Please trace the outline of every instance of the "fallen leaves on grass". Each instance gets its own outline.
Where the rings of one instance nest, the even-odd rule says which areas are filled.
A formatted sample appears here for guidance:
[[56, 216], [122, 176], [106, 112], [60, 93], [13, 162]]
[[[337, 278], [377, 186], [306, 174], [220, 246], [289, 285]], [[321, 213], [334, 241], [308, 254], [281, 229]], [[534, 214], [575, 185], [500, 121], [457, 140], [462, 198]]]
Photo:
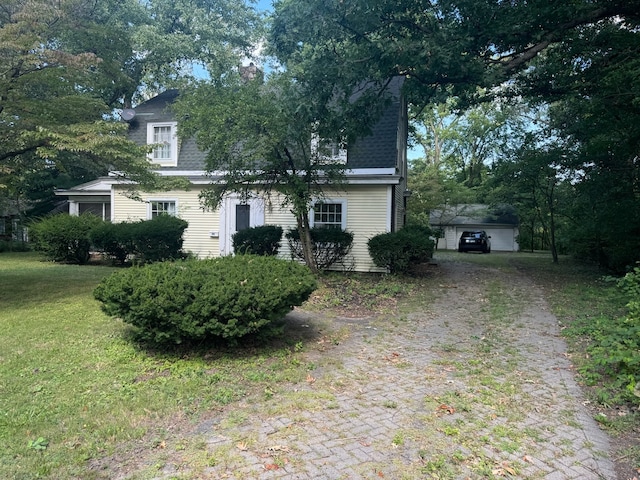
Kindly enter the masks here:
[[503, 477], [507, 475], [507, 474], [515, 477], [517, 474], [516, 470], [510, 466], [508, 462], [507, 463], [506, 461], [501, 463], [499, 467], [492, 470], [492, 475]]
[[282, 445], [275, 445], [267, 448], [268, 451], [275, 452], [289, 452], [290, 450], [288, 446]]
[[455, 408], [451, 406], [445, 404], [441, 404], [438, 408], [439, 413], [440, 412], [443, 412], [451, 415], [455, 413]]
[[400, 354], [396, 352], [392, 352], [390, 355], [386, 355], [384, 358], [384, 360], [394, 363], [396, 363], [400, 361], [399, 356], [400, 358]]

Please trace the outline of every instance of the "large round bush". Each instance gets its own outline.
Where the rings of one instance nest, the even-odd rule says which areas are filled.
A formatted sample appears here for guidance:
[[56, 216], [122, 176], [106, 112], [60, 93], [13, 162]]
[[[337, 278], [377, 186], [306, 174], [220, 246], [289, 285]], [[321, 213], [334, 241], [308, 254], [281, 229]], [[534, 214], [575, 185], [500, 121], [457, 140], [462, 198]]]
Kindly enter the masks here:
[[410, 225], [394, 232], [377, 235], [368, 240], [368, 247], [369, 253], [375, 265], [386, 268], [392, 273], [408, 273], [416, 265], [429, 261], [433, 254], [435, 244], [431, 237], [430, 228]]
[[135, 327], [137, 339], [157, 344], [171, 344], [200, 341], [213, 338], [222, 338], [232, 343], [244, 336], [257, 333], [268, 334], [294, 306], [302, 304], [316, 288], [316, 279], [306, 267], [297, 263], [266, 256], [243, 255], [206, 260], [191, 260], [173, 263], [165, 262], [136, 267], [117, 272], [104, 279], [94, 291], [95, 298], [102, 302], [103, 309], [107, 314], [121, 318]]
[[89, 236], [90, 231], [103, 223], [102, 219], [91, 214], [85, 214], [78, 216], [74, 216], [67, 214], [58, 214], [41, 219], [30, 226], [30, 234], [36, 249], [42, 252], [48, 259], [58, 262], [65, 262], [83, 264], [87, 263], [90, 257], [91, 244]]

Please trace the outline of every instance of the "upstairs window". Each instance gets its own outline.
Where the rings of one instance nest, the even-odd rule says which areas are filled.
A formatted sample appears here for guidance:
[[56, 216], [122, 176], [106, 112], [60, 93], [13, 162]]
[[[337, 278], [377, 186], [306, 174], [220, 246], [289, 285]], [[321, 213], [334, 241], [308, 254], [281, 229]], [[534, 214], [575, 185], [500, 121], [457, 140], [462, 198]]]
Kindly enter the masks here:
[[320, 138], [317, 134], [313, 133], [311, 141], [311, 149], [312, 155], [317, 156], [319, 163], [323, 163], [328, 164], [330, 163], [347, 164], [347, 150], [346, 139], [340, 138], [332, 140], [330, 139]]
[[154, 146], [149, 158], [152, 163], [162, 166], [177, 166], [178, 147], [177, 126], [177, 122], [167, 122], [163, 123], [147, 123], [147, 144]]
[[149, 203], [149, 213], [148, 218], [152, 219], [157, 217], [161, 215], [168, 215], [175, 216], [177, 212], [177, 206], [175, 200], [150, 200]]

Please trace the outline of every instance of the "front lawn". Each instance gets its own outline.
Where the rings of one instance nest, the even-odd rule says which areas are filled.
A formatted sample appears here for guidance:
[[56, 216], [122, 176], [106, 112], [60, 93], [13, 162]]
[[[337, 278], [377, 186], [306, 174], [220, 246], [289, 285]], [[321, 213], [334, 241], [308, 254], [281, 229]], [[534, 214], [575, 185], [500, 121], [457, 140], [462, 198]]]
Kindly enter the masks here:
[[113, 271], [110, 267], [61, 265], [42, 261], [37, 254], [0, 254], [0, 399], [0, 478], [29, 479], [40, 477], [53, 478], [109, 478], [109, 473], [95, 468], [99, 459], [114, 454], [124, 442], [133, 445], [141, 441], [160, 446], [169, 441], [170, 431], [177, 423], [193, 421], [202, 414], [251, 395], [277, 390], [279, 383], [304, 381], [309, 368], [300, 361], [298, 340], [276, 346], [264, 347], [239, 354], [214, 348], [200, 352], [177, 352], [172, 355], [142, 350], [126, 338], [127, 326], [104, 315], [92, 295], [92, 290], [103, 277]]

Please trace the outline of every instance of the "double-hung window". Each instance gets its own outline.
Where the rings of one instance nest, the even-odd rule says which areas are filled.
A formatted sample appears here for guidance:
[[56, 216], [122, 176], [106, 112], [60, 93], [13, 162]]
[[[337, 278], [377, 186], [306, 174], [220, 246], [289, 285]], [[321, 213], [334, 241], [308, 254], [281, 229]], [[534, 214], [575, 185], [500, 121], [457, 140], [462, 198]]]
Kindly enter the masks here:
[[346, 204], [342, 202], [325, 201], [327, 202], [319, 202], [314, 205], [313, 212], [313, 227], [330, 228], [346, 229]]
[[175, 200], [150, 200], [149, 203], [149, 213], [148, 217], [151, 219], [155, 218], [161, 215], [168, 215], [175, 216], [177, 213], [177, 206]]
[[311, 153], [317, 158], [319, 163], [324, 164], [347, 164], [347, 148], [346, 139], [343, 137], [332, 139], [321, 138], [317, 133], [313, 133], [311, 140]]
[[162, 123], [147, 123], [147, 144], [153, 145], [153, 149], [149, 157], [151, 162], [163, 166], [177, 166], [178, 149], [177, 126], [177, 122], [166, 122]]

